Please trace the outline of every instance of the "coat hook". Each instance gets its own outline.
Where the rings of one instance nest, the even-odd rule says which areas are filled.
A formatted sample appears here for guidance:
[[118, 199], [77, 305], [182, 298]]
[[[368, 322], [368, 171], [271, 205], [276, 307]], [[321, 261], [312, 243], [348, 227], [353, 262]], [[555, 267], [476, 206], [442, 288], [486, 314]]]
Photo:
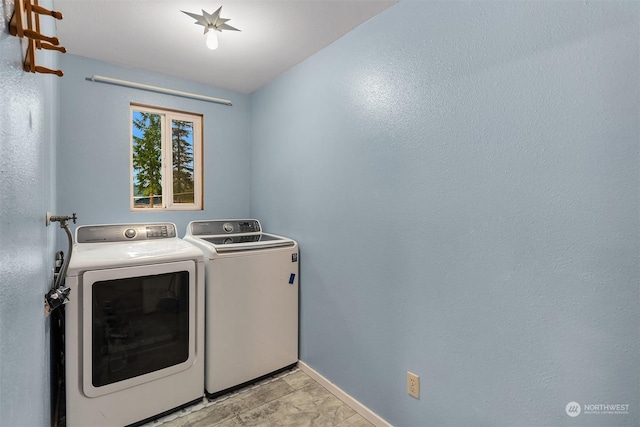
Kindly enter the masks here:
[[11, 18], [9, 29], [10, 34], [21, 38], [26, 37], [28, 45], [24, 61], [24, 70], [30, 72], [54, 74], [61, 77], [64, 73], [60, 70], [53, 70], [46, 67], [36, 65], [35, 54], [35, 49], [45, 49], [58, 51], [62, 53], [66, 53], [66, 49], [61, 46], [58, 38], [44, 35], [40, 31], [40, 15], [50, 16], [58, 20], [62, 19], [62, 13], [57, 11], [50, 10], [40, 6], [37, 0], [15, 0], [15, 7], [14, 12]]

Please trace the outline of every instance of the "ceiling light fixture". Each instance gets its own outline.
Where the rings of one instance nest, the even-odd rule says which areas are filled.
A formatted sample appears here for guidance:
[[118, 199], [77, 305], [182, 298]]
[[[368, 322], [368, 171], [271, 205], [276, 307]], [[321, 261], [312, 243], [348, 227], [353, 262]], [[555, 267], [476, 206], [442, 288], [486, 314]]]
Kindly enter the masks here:
[[217, 32], [224, 30], [241, 31], [225, 23], [231, 19], [225, 19], [220, 17], [221, 7], [211, 14], [210, 14], [203, 10], [201, 15], [184, 11], [182, 12], [197, 20], [194, 24], [204, 26], [204, 32], [207, 36], [206, 40], [206, 44], [209, 49], [215, 50], [218, 46]]

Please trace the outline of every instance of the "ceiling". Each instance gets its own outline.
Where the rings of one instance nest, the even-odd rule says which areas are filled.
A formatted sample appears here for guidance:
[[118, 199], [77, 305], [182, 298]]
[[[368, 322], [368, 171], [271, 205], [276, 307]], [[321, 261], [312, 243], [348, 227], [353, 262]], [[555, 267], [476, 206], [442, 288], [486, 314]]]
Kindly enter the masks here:
[[[375, 0], [150, 0], [54, 0], [55, 9], [63, 13], [64, 19], [57, 22], [57, 36], [68, 53], [144, 70], [170, 75], [246, 94], [253, 92], [279, 75], [397, 2]], [[211, 14], [222, 5], [221, 17], [229, 19], [228, 24], [241, 30], [218, 33], [219, 47], [214, 52], [205, 46], [204, 27], [194, 24], [195, 20], [180, 11], [202, 14], [202, 9]]]

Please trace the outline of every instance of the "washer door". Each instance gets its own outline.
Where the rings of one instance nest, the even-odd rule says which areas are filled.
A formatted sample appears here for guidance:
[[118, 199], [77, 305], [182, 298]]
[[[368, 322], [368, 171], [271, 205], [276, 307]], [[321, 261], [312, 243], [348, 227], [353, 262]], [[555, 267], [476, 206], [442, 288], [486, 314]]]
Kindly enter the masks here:
[[196, 288], [196, 266], [194, 260], [153, 265], [89, 271], [83, 274], [82, 293], [82, 381], [84, 394], [89, 397], [98, 397], [187, 370], [195, 362]]

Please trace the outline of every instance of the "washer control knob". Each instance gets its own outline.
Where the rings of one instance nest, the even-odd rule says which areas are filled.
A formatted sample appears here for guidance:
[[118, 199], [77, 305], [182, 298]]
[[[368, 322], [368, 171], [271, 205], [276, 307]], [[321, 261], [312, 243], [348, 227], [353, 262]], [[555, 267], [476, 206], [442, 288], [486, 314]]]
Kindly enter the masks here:
[[124, 236], [127, 238], [131, 239], [135, 237], [137, 233], [135, 229], [131, 228], [124, 230]]
[[231, 238], [225, 238], [223, 242], [223, 244], [228, 244], [233, 243], [233, 239]]
[[223, 230], [227, 233], [229, 233], [233, 231], [233, 224], [229, 223], [225, 223], [224, 225], [223, 223]]

